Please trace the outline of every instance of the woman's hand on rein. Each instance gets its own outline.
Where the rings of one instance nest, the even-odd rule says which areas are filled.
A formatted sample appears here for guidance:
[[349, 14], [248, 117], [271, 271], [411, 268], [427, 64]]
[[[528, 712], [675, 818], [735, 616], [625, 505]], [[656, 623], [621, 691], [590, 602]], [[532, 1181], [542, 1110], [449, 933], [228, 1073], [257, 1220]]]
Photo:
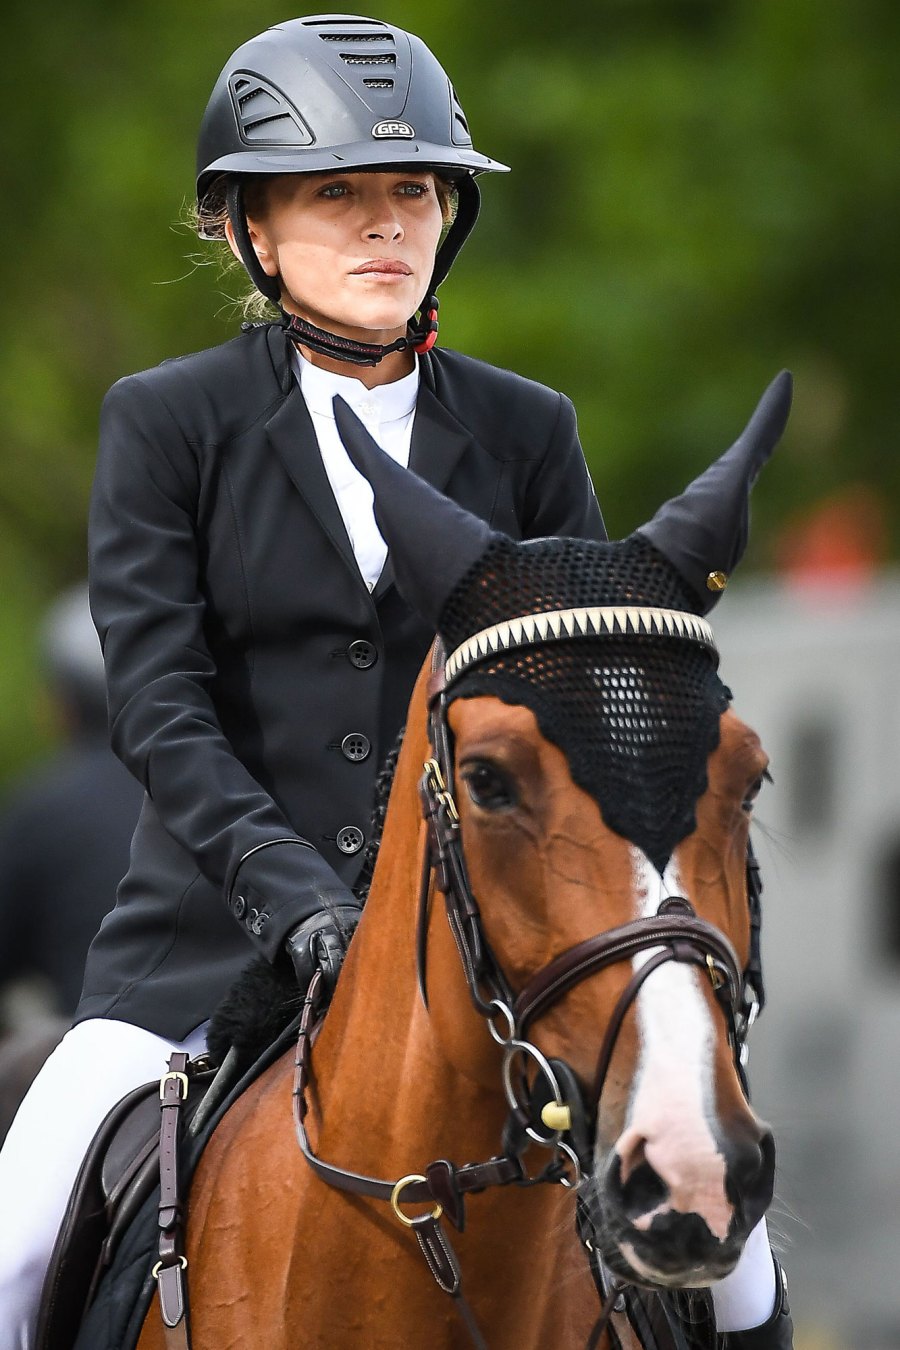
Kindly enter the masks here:
[[307, 918], [285, 938], [285, 946], [292, 962], [299, 988], [305, 991], [317, 970], [322, 970], [326, 992], [330, 994], [334, 989], [349, 943], [362, 912], [349, 891], [348, 903], [331, 906]]

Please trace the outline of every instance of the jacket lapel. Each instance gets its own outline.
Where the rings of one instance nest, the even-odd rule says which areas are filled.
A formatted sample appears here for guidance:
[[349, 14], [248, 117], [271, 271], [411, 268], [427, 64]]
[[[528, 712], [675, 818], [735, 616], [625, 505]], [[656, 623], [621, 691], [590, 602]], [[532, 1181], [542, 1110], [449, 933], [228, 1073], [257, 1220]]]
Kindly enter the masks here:
[[443, 491], [464, 451], [472, 444], [472, 436], [439, 401], [428, 383], [423, 378], [418, 394], [410, 454], [410, 468], [437, 489]]
[[323, 463], [312, 421], [296, 380], [292, 377], [287, 396], [266, 426], [266, 430], [293, 483], [336, 548], [350, 568], [359, 584], [364, 585], [343, 520]]

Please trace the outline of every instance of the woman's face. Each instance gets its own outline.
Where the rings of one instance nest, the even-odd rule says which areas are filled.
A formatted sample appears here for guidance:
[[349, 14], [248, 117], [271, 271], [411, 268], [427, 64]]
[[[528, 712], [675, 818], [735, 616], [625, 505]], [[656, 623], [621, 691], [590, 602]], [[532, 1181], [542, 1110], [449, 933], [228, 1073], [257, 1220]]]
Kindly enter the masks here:
[[433, 173], [407, 170], [283, 175], [269, 181], [264, 210], [254, 219], [247, 213], [252, 241], [267, 275], [280, 275], [283, 308], [331, 331], [363, 341], [388, 343], [401, 335], [426, 294], [444, 221]]

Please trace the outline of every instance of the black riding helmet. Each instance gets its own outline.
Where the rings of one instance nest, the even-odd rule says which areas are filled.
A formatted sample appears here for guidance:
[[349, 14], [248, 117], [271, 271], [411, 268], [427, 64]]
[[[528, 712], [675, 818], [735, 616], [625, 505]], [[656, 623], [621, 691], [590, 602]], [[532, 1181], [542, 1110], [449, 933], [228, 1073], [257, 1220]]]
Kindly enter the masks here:
[[386, 347], [355, 342], [329, 333], [283, 311], [283, 321], [291, 334], [321, 352], [360, 364], [374, 364], [389, 352], [409, 346], [430, 347], [437, 330], [437, 289], [476, 222], [481, 199], [474, 175], [508, 168], [474, 150], [465, 117], [446, 72], [420, 38], [392, 25], [361, 16], [319, 15], [280, 23], [242, 45], [228, 60], [214, 89], [202, 121], [198, 142], [197, 193], [200, 209], [211, 195], [227, 206], [244, 266], [255, 286], [280, 308], [280, 287], [262, 270], [250, 241], [243, 201], [243, 185], [247, 175], [407, 167], [434, 171], [453, 182], [458, 198], [456, 216], [438, 250], [421, 321], [405, 337]]

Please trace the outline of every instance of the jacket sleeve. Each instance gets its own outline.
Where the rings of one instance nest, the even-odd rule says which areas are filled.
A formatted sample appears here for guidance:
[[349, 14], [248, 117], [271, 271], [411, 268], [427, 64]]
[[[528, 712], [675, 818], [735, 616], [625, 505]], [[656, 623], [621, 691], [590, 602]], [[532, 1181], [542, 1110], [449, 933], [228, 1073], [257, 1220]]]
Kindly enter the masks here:
[[202, 542], [197, 528], [201, 478], [196, 452], [164, 402], [137, 376], [116, 384], [104, 400], [89, 529], [91, 606], [105, 655], [112, 749], [147, 789], [165, 829], [192, 855], [199, 870], [220, 889], [246, 930], [271, 960], [278, 953], [284, 936], [300, 921], [333, 900], [348, 904], [349, 892], [318, 852], [293, 829], [276, 805], [235, 755], [220, 725], [211, 693], [216, 668], [205, 638], [200, 566]]
[[568, 398], [560, 393], [558, 417], [546, 451], [529, 484], [523, 525], [526, 537], [535, 538], [556, 535], [605, 541], [608, 537], [578, 436], [574, 406]]

